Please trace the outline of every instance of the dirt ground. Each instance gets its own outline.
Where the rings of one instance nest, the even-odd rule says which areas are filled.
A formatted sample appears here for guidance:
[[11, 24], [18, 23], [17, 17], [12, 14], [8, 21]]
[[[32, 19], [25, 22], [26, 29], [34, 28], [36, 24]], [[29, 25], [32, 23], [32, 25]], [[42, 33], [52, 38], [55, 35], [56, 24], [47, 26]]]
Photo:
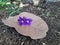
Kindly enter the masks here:
[[57, 3], [51, 3], [43, 4], [41, 7], [41, 5], [38, 7], [37, 7], [30, 5], [26, 7], [23, 8], [21, 12], [25, 12], [23, 11], [29, 12], [35, 14], [36, 14], [41, 17], [43, 18], [41, 19], [44, 19], [48, 25], [49, 27], [49, 31], [47, 33], [46, 37], [42, 39], [40, 39], [34, 40], [29, 37], [24, 36], [20, 34], [12, 27], [7, 26], [2, 23], [1, 18], [0, 21], [0, 45], [46, 45], [44, 44], [49, 45], [58, 45], [60, 42], [60, 2], [55, 2]]

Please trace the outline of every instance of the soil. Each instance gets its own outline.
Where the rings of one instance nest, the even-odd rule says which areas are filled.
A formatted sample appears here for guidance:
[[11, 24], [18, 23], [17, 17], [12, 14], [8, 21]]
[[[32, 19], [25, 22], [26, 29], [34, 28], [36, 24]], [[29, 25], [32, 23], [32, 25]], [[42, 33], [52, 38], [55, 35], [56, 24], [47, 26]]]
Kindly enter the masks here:
[[[23, 8], [21, 12], [25, 12], [23, 11], [29, 12], [34, 14], [38, 14], [36, 15], [42, 17], [42, 19], [44, 19], [48, 25], [49, 27], [49, 31], [47, 33], [46, 37], [42, 39], [38, 39], [34, 40], [29, 37], [24, 36], [18, 33], [15, 29], [15, 28], [7, 26], [6, 24], [5, 26], [1, 20], [0, 18], [0, 45], [46, 45], [44, 44], [49, 45], [58, 45], [59, 42], [60, 44], [60, 2], [57, 2], [53, 3], [48, 3], [41, 5], [43, 6], [39, 5], [38, 7], [32, 6], [34, 5], [30, 5], [28, 6]], [[2, 12], [2, 14], [3, 14], [3, 13]], [[6, 14], [5, 13], [5, 15], [6, 15]]]

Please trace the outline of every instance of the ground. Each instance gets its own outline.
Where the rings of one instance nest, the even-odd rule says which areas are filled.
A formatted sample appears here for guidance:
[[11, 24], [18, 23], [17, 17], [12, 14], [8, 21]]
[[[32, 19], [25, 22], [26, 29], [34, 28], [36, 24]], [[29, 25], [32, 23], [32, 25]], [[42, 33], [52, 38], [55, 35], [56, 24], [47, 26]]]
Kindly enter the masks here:
[[42, 5], [41, 7], [41, 5], [38, 7], [34, 7], [36, 6], [30, 5], [28, 6], [23, 8], [21, 12], [25, 12], [23, 11], [29, 12], [34, 14], [38, 14], [36, 15], [42, 17], [42, 19], [44, 19], [48, 25], [49, 29], [49, 31], [47, 33], [46, 37], [42, 39], [40, 39], [34, 40], [29, 37], [24, 36], [18, 33], [15, 29], [16, 28], [10, 27], [8, 26], [3, 24], [0, 18], [0, 45], [43, 45], [45, 43], [47, 45], [59, 45], [60, 41], [60, 2], [57, 2], [53, 3], [47, 3]]

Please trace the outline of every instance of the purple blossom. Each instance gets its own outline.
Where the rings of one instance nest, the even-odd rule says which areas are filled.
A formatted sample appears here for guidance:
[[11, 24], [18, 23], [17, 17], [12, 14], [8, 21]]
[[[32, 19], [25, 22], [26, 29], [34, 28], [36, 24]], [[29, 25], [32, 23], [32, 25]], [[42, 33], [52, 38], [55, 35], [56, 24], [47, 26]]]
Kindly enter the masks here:
[[26, 17], [19, 17], [18, 21], [19, 25], [31, 25], [32, 21], [33, 20], [29, 18], [28, 20]]

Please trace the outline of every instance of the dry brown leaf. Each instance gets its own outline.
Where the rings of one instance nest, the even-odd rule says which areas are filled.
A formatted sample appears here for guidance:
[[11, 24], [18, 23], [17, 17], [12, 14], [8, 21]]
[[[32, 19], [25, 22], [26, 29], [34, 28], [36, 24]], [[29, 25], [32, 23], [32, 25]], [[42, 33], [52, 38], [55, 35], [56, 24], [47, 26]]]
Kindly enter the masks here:
[[[48, 32], [48, 26], [44, 20], [42, 18], [31, 13], [25, 12], [24, 12], [20, 13], [20, 14], [16, 16], [10, 17], [7, 19], [6, 20], [2, 19], [2, 21], [3, 21], [5, 25], [7, 25], [11, 27], [14, 27], [17, 31], [19, 33], [23, 35], [31, 37], [33, 39], [40, 39], [45, 37], [46, 35], [47, 30]], [[32, 23], [31, 26], [22, 26], [18, 25], [17, 20], [19, 17], [19, 16], [22, 17], [23, 17], [23, 16], [27, 18], [31, 18], [32, 19]]]

